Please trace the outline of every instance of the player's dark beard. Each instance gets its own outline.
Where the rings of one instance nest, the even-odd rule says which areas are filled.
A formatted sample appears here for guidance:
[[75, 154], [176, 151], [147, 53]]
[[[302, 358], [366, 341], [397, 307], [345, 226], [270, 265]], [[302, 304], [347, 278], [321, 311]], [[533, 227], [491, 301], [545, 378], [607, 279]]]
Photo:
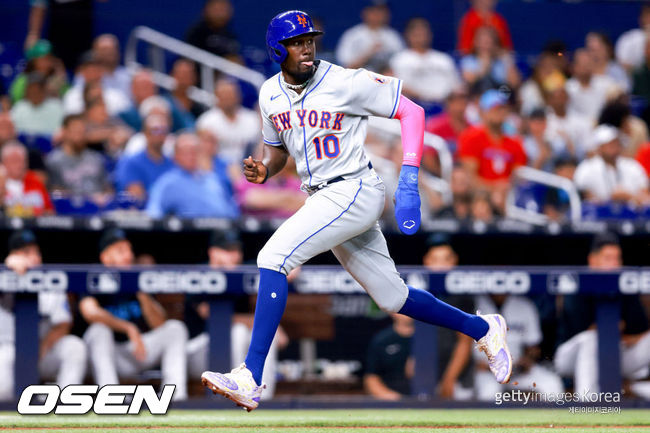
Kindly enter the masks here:
[[315, 60], [313, 65], [309, 70], [305, 72], [291, 71], [283, 71], [292, 78], [293, 81], [299, 85], [304, 83], [313, 77], [318, 67], [319, 60]]

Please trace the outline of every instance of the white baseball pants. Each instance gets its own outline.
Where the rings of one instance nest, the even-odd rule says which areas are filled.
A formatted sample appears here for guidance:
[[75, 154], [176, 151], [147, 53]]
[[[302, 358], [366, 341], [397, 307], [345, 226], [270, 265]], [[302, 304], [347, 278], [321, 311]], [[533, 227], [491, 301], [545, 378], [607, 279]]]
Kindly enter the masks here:
[[[52, 347], [39, 361], [38, 368], [43, 380], [54, 380], [61, 389], [71, 384], [82, 384], [85, 376], [87, 363], [87, 353], [85, 344], [80, 338], [72, 335], [65, 335], [56, 342]], [[5, 378], [0, 381], [0, 400], [11, 400], [14, 396], [14, 376], [15, 348], [13, 343], [0, 344], [0, 370], [7, 372]]]
[[553, 371], [543, 366], [536, 364], [531, 367], [529, 371], [513, 375], [509, 383], [505, 385], [498, 383], [494, 378], [494, 374], [487, 370], [481, 370], [476, 372], [474, 378], [474, 387], [477, 399], [483, 401], [494, 401], [496, 393], [514, 389], [524, 390], [537, 392], [548, 395], [552, 394], [556, 396], [564, 392], [564, 387], [561, 379], [559, 375]]
[[402, 307], [408, 294], [408, 289], [397, 271], [388, 251], [385, 239], [377, 222], [383, 210], [385, 202], [385, 187], [372, 168], [361, 177], [343, 180], [322, 188], [311, 195], [301, 209], [283, 223], [268, 241], [258, 255], [258, 267], [274, 270], [286, 274], [320, 253], [331, 250], [341, 264], [369, 294], [381, 309], [390, 312], [398, 312]]
[[[585, 393], [599, 392], [598, 377], [598, 337], [597, 330], [587, 330], [577, 334], [559, 346], [556, 351], [554, 361], [557, 372], [563, 376], [574, 376], [574, 390], [581, 395]], [[637, 343], [629, 347], [621, 344], [621, 374], [627, 379], [635, 379], [638, 373], [646, 373], [650, 363], [650, 332], [646, 332]]]
[[164, 324], [143, 334], [142, 338], [146, 351], [146, 359], [142, 362], [136, 360], [133, 354], [133, 344], [129, 341], [118, 343], [114, 340], [113, 332], [108, 326], [98, 323], [91, 324], [84, 334], [84, 340], [88, 347], [88, 353], [95, 381], [100, 387], [109, 384], [119, 384], [119, 377], [134, 377], [143, 370], [152, 368], [160, 363], [162, 374], [162, 384], [176, 384], [173, 400], [182, 400], [187, 398], [187, 368], [186, 345], [188, 337], [188, 332], [185, 324], [177, 320], [167, 320]]

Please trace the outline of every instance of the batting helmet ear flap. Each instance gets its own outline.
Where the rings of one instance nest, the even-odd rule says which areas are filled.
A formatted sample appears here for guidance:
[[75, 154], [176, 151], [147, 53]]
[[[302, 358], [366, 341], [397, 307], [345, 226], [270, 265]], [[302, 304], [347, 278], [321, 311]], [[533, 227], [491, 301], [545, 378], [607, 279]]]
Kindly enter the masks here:
[[275, 41], [271, 42], [267, 41], [267, 48], [270, 58], [274, 61], [278, 63], [282, 63], [287, 57], [288, 53], [285, 47], [280, 43]]

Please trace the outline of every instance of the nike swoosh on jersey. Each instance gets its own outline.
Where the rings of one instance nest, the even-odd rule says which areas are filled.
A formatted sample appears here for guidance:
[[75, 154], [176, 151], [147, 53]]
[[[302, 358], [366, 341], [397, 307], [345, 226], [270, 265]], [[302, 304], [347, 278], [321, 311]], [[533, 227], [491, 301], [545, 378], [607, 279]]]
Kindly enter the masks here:
[[270, 99], [272, 101], [276, 99], [281, 96], [281, 94], [277, 94], [279, 95], [271, 96]]

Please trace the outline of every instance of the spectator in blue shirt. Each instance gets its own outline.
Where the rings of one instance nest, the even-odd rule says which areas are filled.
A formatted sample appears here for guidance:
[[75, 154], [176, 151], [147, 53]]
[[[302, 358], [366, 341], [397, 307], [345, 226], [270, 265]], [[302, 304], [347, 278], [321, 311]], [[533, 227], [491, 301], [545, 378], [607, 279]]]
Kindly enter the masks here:
[[118, 191], [126, 191], [138, 200], [144, 200], [153, 184], [160, 176], [174, 167], [173, 162], [162, 153], [162, 148], [169, 131], [169, 123], [166, 117], [159, 115], [151, 115], [145, 119], [144, 132], [146, 143], [146, 149], [131, 156], [125, 154], [118, 162], [115, 173], [115, 179]]
[[160, 177], [152, 187], [146, 210], [151, 217], [158, 218], [168, 215], [174, 215], [186, 218], [211, 217], [218, 218], [235, 218], [239, 216], [239, 210], [233, 196], [229, 185], [215, 171], [199, 169], [199, 138], [194, 134], [186, 133], [180, 135], [177, 139], [175, 147], [175, 161], [177, 166]]

